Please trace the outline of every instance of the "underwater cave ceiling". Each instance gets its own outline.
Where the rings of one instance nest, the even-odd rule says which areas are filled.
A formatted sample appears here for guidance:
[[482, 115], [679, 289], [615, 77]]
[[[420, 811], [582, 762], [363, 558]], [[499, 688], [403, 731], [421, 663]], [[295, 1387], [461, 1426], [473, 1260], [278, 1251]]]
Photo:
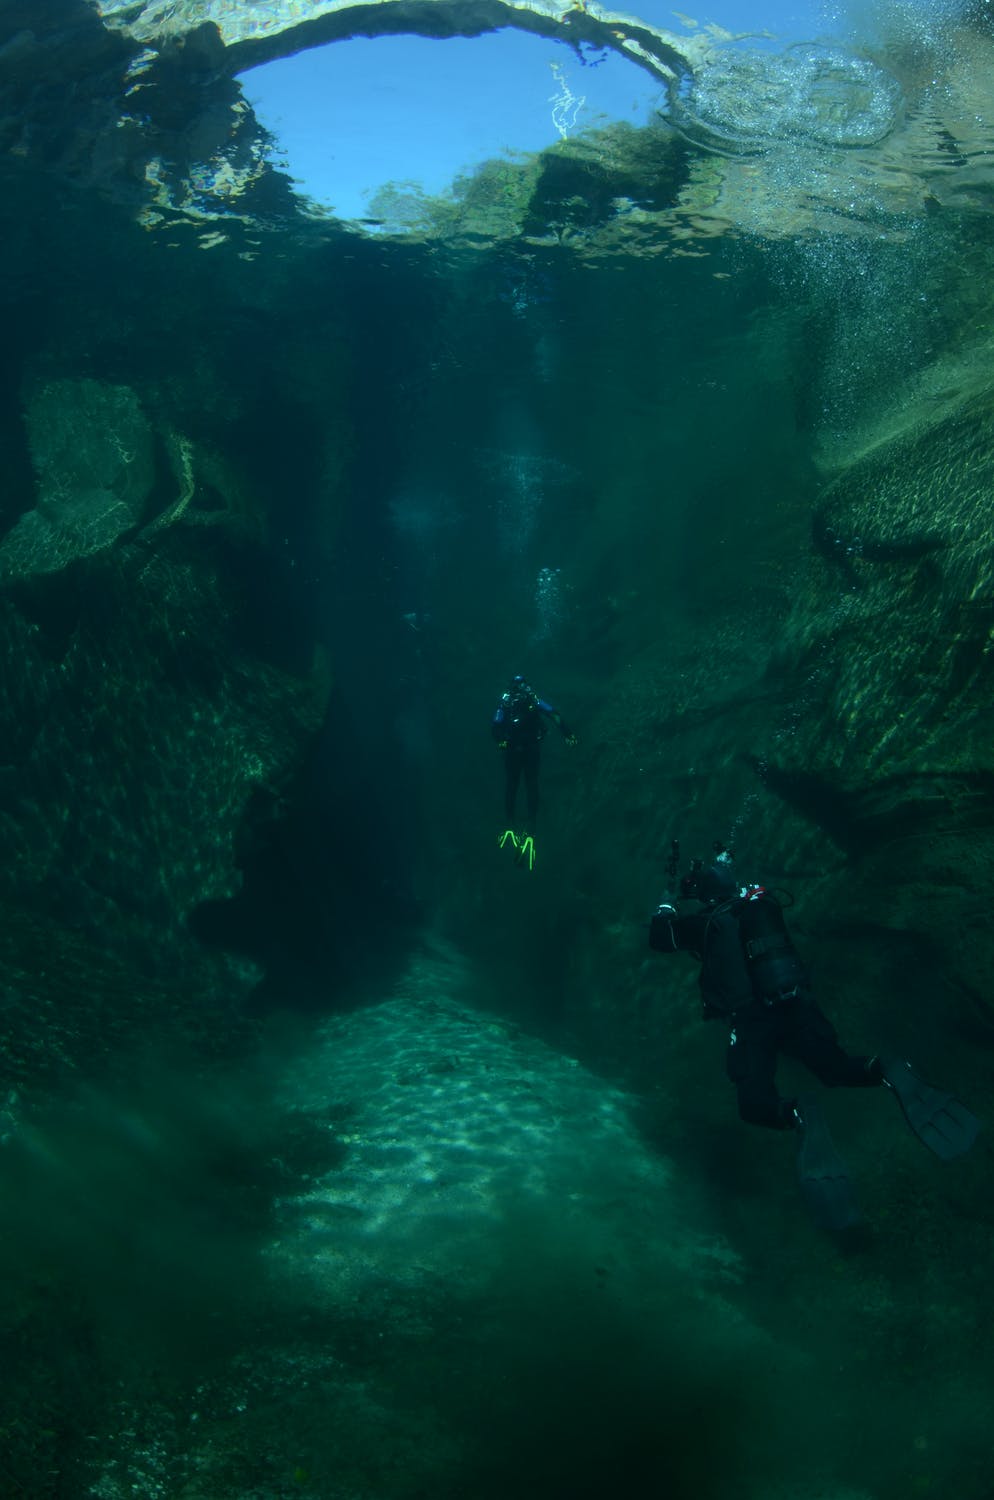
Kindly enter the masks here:
[[681, 37], [602, 7], [533, 0], [290, 0], [266, 5], [112, 0], [50, 0], [41, 11], [28, 0], [9, 0], [0, 12], [0, 153], [10, 169], [40, 165], [126, 202], [149, 229], [184, 219], [235, 236], [241, 223], [264, 223], [274, 208], [304, 207], [270, 161], [269, 142], [244, 100], [235, 75], [275, 58], [348, 37], [411, 33], [429, 37], [472, 36], [509, 26], [570, 44], [611, 48], [654, 76], [669, 98], [666, 109], [649, 127], [614, 126], [582, 133], [541, 154], [577, 168], [573, 194], [581, 200], [593, 166], [606, 209], [576, 221], [533, 199], [536, 171], [526, 163], [506, 164], [500, 181], [452, 199], [425, 199], [418, 213], [398, 216], [403, 234], [486, 244], [523, 235], [531, 241], [570, 239], [580, 255], [668, 253], [685, 242], [733, 231], [777, 239], [819, 229], [847, 235], [901, 232], [890, 220], [934, 204], [987, 210], [994, 174], [985, 99], [994, 51], [990, 36], [962, 30], [948, 59], [929, 58], [929, 81], [900, 52], [878, 59], [815, 43], [786, 50], [774, 63], [714, 26]]

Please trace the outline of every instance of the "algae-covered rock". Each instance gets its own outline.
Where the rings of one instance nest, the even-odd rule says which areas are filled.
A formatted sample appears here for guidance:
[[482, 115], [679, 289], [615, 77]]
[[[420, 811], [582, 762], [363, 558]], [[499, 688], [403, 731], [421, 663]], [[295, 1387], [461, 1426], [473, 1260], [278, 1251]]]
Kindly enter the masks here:
[[883, 563], [949, 550], [962, 562], [988, 564], [991, 520], [987, 503], [994, 483], [994, 454], [990, 442], [991, 400], [987, 398], [965, 404], [936, 421], [918, 425], [889, 438], [858, 457], [826, 491], [819, 509], [821, 540], [830, 549], [841, 550], [859, 566], [862, 562]]
[[824, 493], [815, 522], [816, 557], [807, 589], [799, 592], [789, 634], [792, 652], [809, 667], [815, 654], [826, 697], [820, 718], [782, 747], [781, 769], [832, 788], [843, 823], [885, 815], [886, 823], [935, 814], [961, 802], [969, 778], [973, 806], [994, 769], [989, 679], [994, 611], [994, 525], [990, 505], [994, 460], [990, 444], [991, 398], [976, 396], [931, 418], [919, 407], [911, 420], [860, 450]]
[[127, 386], [108, 384], [89, 379], [60, 379], [43, 384], [28, 399], [26, 414], [29, 447], [38, 482], [37, 506], [23, 515], [0, 545], [0, 578], [11, 579], [56, 572], [78, 559], [104, 551], [140, 523], [155, 480], [153, 430], [134, 392]]
[[237, 830], [254, 793], [278, 787], [320, 721], [327, 686], [320, 666], [297, 671], [240, 647], [235, 637], [241, 619], [237, 559], [203, 557], [200, 532], [172, 528], [147, 545], [92, 563], [78, 602], [54, 584], [24, 602], [43, 624], [26, 626], [20, 610], [9, 604], [0, 617], [3, 636], [14, 649], [0, 709], [3, 723], [12, 725], [0, 793], [0, 823], [8, 856], [0, 885], [10, 897], [26, 898], [80, 930], [101, 931], [105, 944], [142, 942], [165, 953], [186, 945], [185, 921], [196, 904], [233, 895], [240, 883], [234, 848]]

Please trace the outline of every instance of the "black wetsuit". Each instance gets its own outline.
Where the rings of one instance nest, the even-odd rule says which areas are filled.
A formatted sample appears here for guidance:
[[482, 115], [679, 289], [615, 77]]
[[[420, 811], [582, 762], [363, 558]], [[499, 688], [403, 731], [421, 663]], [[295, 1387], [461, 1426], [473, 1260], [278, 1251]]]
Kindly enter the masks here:
[[518, 787], [523, 774], [525, 781], [528, 829], [534, 831], [539, 803], [540, 745], [551, 721], [557, 725], [565, 737], [569, 738], [570, 734], [557, 710], [543, 700], [533, 696], [529, 699], [502, 702], [492, 719], [492, 732], [495, 739], [504, 746], [505, 770], [505, 817], [508, 828], [514, 824]]
[[751, 888], [747, 894], [719, 902], [681, 901], [678, 906], [662, 906], [650, 923], [649, 945], [658, 952], [688, 951], [701, 961], [700, 983], [705, 1017], [723, 1017], [732, 1023], [727, 1058], [727, 1074], [737, 1089], [740, 1118], [750, 1123], [781, 1129], [795, 1128], [794, 1100], [782, 1100], [775, 1086], [777, 1058], [781, 1052], [798, 1059], [827, 1086], [871, 1087], [883, 1082], [878, 1061], [850, 1055], [840, 1046], [833, 1026], [812, 999], [807, 975], [790, 938], [778, 900], [760, 888]]

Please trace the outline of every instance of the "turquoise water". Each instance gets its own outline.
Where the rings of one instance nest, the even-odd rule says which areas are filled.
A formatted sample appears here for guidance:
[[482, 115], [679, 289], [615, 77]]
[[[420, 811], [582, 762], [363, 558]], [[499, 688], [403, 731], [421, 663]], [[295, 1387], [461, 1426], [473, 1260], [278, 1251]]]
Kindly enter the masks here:
[[[883, 1090], [833, 1090], [822, 1101], [863, 1210], [858, 1232], [833, 1237], [810, 1220], [796, 1182], [796, 1138], [743, 1125], [725, 1071], [726, 1027], [701, 1019], [694, 963], [648, 952], [648, 917], [690, 859], [731, 844], [742, 879], [777, 887], [820, 1003], [853, 1053], [895, 1050], [990, 1119], [991, 656], [990, 27], [983, 9], [882, 8], [803, 48], [721, 46], [673, 79], [661, 118], [571, 133], [537, 155], [482, 165], [448, 193], [384, 189], [362, 225], [319, 213], [295, 191], [232, 81], [246, 59], [210, 30], [175, 42], [130, 32], [158, 14], [59, 1], [43, 22], [17, 13], [0, 60], [5, 109], [2, 384], [0, 876], [0, 1327], [0, 1496], [108, 1500], [427, 1500], [660, 1495], [670, 1500], [990, 1500], [989, 1167], [987, 1135], [959, 1162], [930, 1157]], [[542, 747], [534, 869], [513, 858], [491, 717], [516, 672], [560, 711], [577, 744], [551, 729]], [[814, 1086], [789, 1060], [778, 1077], [785, 1096]]]

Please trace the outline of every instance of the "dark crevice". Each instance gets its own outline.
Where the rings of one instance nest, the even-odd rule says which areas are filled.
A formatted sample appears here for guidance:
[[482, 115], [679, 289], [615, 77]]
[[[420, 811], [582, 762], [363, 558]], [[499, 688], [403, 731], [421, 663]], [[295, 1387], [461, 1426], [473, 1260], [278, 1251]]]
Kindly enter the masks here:
[[324, 1012], [342, 1005], [345, 993], [361, 976], [364, 988], [375, 991], [405, 951], [421, 911], [407, 881], [405, 853], [391, 803], [381, 795], [378, 769], [359, 753], [351, 736], [344, 734], [336, 703], [293, 784], [282, 797], [260, 789], [245, 810], [235, 858], [242, 875], [242, 889], [233, 900], [204, 903], [191, 917], [191, 928], [203, 942], [252, 958], [264, 971], [252, 1003], [257, 1011], [288, 1008]]

